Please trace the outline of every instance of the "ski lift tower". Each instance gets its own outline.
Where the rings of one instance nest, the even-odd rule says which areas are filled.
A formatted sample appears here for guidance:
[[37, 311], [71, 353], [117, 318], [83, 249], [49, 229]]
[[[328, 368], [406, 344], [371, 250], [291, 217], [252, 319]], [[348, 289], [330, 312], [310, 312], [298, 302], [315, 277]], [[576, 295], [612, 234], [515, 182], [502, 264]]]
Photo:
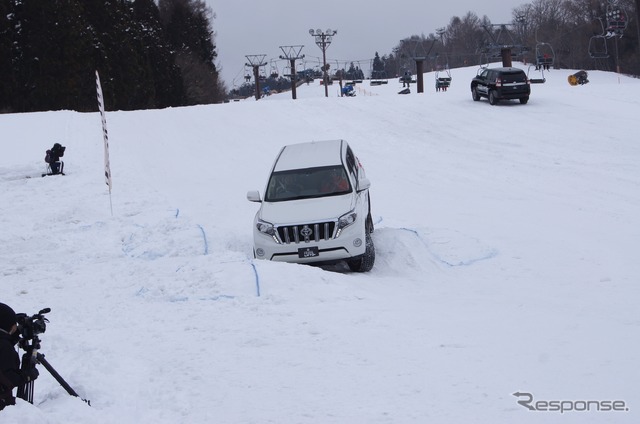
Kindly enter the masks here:
[[484, 25], [483, 27], [489, 36], [490, 40], [485, 46], [482, 52], [490, 58], [501, 58], [503, 67], [512, 67], [512, 57], [521, 57], [528, 49], [522, 45], [522, 43], [517, 42], [510, 27], [515, 26], [512, 24], [494, 24], [490, 25]]
[[290, 61], [291, 75], [291, 85], [292, 99], [296, 100], [296, 87], [297, 77], [295, 67], [295, 61], [298, 59], [303, 59], [306, 55], [299, 55], [304, 45], [297, 45], [293, 46], [282, 46], [278, 47], [283, 51], [283, 55], [279, 55], [280, 59], [285, 59]]
[[424, 61], [426, 60], [436, 41], [435, 38], [432, 42], [428, 50], [425, 48], [424, 44], [425, 40], [422, 39], [409, 40], [414, 43], [413, 48], [412, 54], [412, 58], [416, 63], [416, 71], [417, 93], [424, 93]]
[[264, 66], [268, 63], [264, 62], [264, 61], [266, 54], [260, 55], [245, 55], [249, 63], [245, 65], [253, 68], [253, 71], [255, 83], [255, 96], [256, 100], [259, 100], [261, 95], [260, 88], [260, 80], [259, 71], [260, 67]]
[[315, 38], [315, 41], [322, 51], [323, 55], [323, 81], [325, 89], [325, 97], [328, 97], [328, 72], [326, 60], [326, 50], [331, 43], [333, 36], [337, 34], [336, 30], [327, 29], [325, 33], [320, 29], [315, 29], [317, 30], [309, 29], [309, 34]]
[[416, 92], [420, 93], [424, 93], [424, 62], [431, 52], [436, 41], [436, 39], [432, 40], [431, 45], [427, 51], [424, 44], [426, 40], [422, 38], [413, 37], [406, 41], [412, 46], [411, 53], [411, 59], [416, 62]]

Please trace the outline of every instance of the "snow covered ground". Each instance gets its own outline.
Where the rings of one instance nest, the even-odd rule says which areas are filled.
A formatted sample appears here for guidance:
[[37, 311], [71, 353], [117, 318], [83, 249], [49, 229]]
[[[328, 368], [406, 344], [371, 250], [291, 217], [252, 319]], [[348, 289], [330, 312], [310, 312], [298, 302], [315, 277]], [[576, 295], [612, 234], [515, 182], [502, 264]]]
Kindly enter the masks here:
[[[22, 401], [0, 413], [1, 423], [350, 423], [638, 423], [640, 407], [640, 285], [640, 146], [636, 130], [640, 109], [640, 81], [611, 73], [591, 72], [589, 85], [569, 87], [569, 70], [550, 70], [545, 84], [533, 85], [530, 104], [472, 102], [468, 84], [478, 68], [454, 69], [450, 91], [435, 93], [433, 74], [425, 74], [425, 94], [397, 95], [402, 88], [396, 79], [375, 88], [365, 81], [354, 98], [338, 98], [336, 84], [327, 99], [318, 83], [300, 87], [295, 102], [288, 93], [227, 104], [173, 109], [107, 113], [110, 142], [113, 215], [103, 173], [103, 144], [99, 114], [66, 111], [0, 115], [3, 154], [0, 160], [0, 300], [29, 315], [50, 306], [41, 352], [90, 406], [66, 393], [43, 367], [35, 384], [35, 405]], [[258, 206], [245, 200], [248, 189], [263, 189], [274, 157], [283, 144], [335, 138], [348, 139], [370, 177], [377, 260], [370, 273], [253, 260], [251, 222]], [[42, 177], [44, 152], [56, 141], [66, 146], [65, 177]]]

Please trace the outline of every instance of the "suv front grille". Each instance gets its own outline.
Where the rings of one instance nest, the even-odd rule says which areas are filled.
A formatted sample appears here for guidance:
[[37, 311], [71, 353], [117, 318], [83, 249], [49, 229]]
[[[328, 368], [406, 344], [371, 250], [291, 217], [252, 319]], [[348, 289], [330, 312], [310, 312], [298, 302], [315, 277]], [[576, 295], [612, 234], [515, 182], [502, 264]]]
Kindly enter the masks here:
[[327, 222], [282, 226], [277, 227], [278, 235], [283, 244], [308, 242], [332, 239], [336, 224], [335, 220]]

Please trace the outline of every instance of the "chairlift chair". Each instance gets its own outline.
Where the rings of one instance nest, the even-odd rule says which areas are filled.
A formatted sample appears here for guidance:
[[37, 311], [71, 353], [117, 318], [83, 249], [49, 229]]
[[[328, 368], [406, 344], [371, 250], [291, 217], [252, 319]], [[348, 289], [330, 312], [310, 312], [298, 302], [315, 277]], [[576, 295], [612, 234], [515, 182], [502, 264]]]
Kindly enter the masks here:
[[607, 45], [607, 34], [602, 18], [598, 18], [601, 28], [601, 33], [593, 35], [590, 39], [588, 48], [589, 56], [593, 59], [605, 59], [609, 57]]
[[259, 70], [259, 74], [258, 77], [260, 81], [264, 81], [268, 78], [266, 76], [266, 72], [264, 68], [264, 67], [261, 66]]
[[552, 46], [548, 43], [544, 42], [537, 42], [535, 51], [536, 57], [536, 68], [544, 70], [550, 70], [550, 67], [553, 66], [555, 58], [555, 53]]
[[607, 46], [606, 37], [599, 35], [595, 35], [590, 38], [589, 45], [589, 56], [593, 59], [604, 59], [609, 58], [609, 55]]
[[388, 82], [388, 78], [387, 74], [385, 70], [373, 70], [373, 64], [374, 60], [372, 58], [370, 61], [370, 85], [375, 86], [389, 83]]
[[[527, 72], [527, 78], [530, 84], [537, 84], [544, 83], [546, 82], [546, 78], [544, 76], [544, 68], [539, 66], [537, 63], [534, 65], [529, 65]], [[529, 75], [530, 72], [532, 67], [534, 67], [535, 65], [535, 70], [539, 70], [541, 72], [542, 76], [541, 78], [530, 78]]]
[[489, 67], [489, 65], [491, 62], [489, 56], [488, 51], [487, 51], [483, 49], [480, 53], [479, 62], [479, 68], [480, 68], [477, 73], [481, 73], [479, 72], [484, 69]]
[[359, 84], [363, 83], [364, 75], [360, 61], [356, 61], [357, 66], [356, 67], [356, 73], [357, 78], [354, 79], [354, 83], [358, 83]]
[[450, 86], [452, 79], [449, 68], [448, 67], [444, 70], [447, 76], [441, 76], [440, 71], [436, 71], [435, 75], [435, 79], [436, 91], [447, 91], [447, 90]]
[[371, 82], [370, 80], [370, 85], [380, 85], [387, 84], [388, 82], [388, 77], [386, 73], [386, 71], [372, 71]]
[[288, 65], [283, 68], [283, 76], [289, 78], [293, 77], [292, 76], [292, 70], [290, 65]]
[[407, 63], [406, 63], [399, 69], [401, 69], [400, 76], [398, 82], [405, 84], [407, 84], [416, 83], [416, 79], [414, 77], [411, 66]]
[[546, 79], [544, 75], [545, 70], [549, 70], [554, 63], [555, 57], [555, 53], [551, 44], [544, 42], [538, 40], [537, 32], [536, 30], [535, 40], [536, 38], [535, 55], [535, 70], [540, 71], [541, 73], [541, 78], [530, 78], [529, 74], [533, 65], [530, 65], [527, 71], [527, 78], [531, 84], [536, 84], [545, 83]]
[[270, 70], [270, 74], [271, 78], [277, 79], [279, 76], [278, 69], [275, 63], [272, 60]]
[[628, 18], [625, 10], [618, 7], [610, 3], [607, 5], [606, 12], [606, 18], [607, 22], [606, 31], [606, 37], [610, 38], [616, 36], [622, 37], [624, 30], [626, 30], [628, 23]]

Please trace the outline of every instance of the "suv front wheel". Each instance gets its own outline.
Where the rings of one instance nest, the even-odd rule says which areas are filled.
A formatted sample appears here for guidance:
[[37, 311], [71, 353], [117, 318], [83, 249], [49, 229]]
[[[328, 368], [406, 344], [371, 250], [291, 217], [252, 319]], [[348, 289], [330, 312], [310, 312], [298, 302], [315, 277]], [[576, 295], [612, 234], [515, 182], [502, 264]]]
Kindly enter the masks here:
[[365, 233], [365, 253], [353, 259], [347, 260], [347, 264], [351, 271], [358, 272], [366, 272], [370, 271], [373, 267], [375, 260], [375, 249], [371, 234], [373, 231], [373, 226], [370, 219], [367, 219], [367, 227]]
[[472, 90], [472, 98], [474, 101], [478, 101], [480, 100], [480, 96], [477, 91], [477, 87], [473, 87]]
[[529, 97], [523, 97], [519, 99], [520, 103], [523, 104], [527, 104], [527, 103], [529, 99]]

